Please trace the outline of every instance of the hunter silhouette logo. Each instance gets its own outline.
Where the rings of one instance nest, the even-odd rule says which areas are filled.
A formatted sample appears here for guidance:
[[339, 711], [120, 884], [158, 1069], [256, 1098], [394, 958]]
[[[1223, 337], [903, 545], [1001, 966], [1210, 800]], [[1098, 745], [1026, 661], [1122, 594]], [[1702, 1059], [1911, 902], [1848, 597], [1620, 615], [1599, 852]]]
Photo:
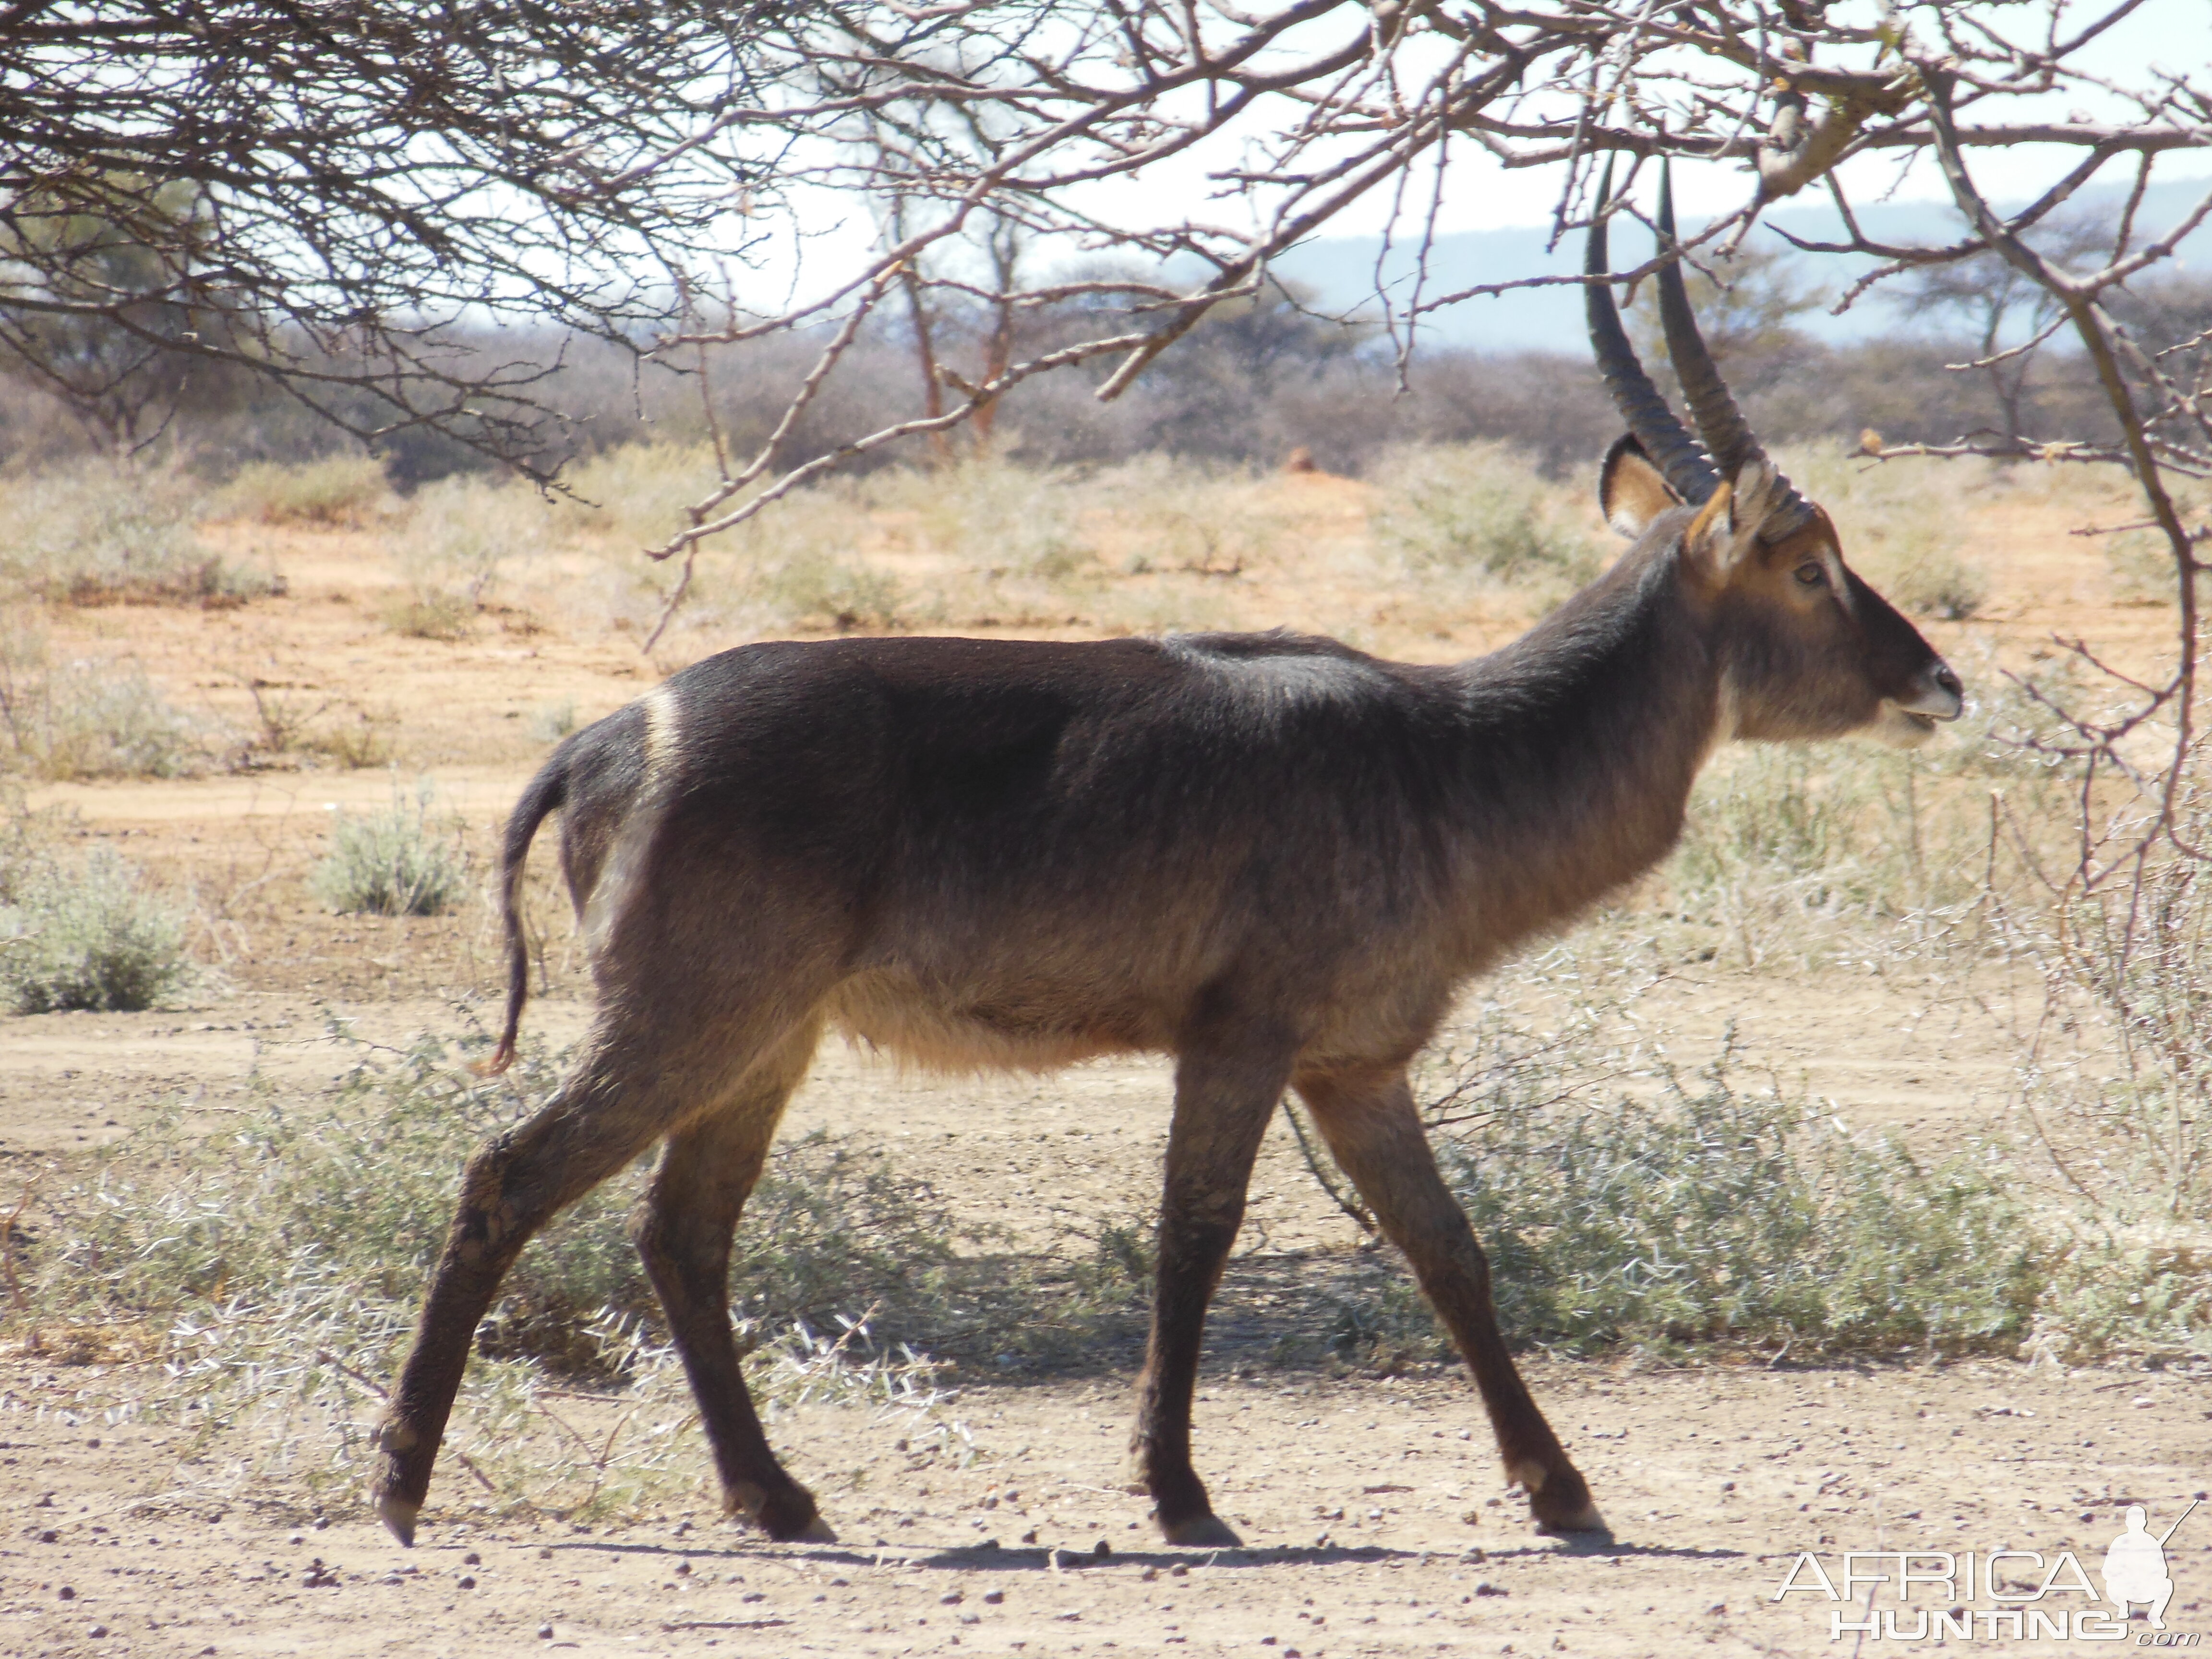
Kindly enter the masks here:
[[2125, 1512], [2126, 1530], [2113, 1540], [2104, 1558], [2102, 1574], [2109, 1599], [2118, 1607], [2123, 1616], [2130, 1615], [2133, 1604], [2146, 1603], [2149, 1606], [2149, 1622], [2154, 1631], [2165, 1631], [2164, 1613], [2174, 1591], [2166, 1565], [2164, 1547], [2197, 1505], [2195, 1500], [2164, 1533], [2154, 1535], [2148, 1531], [2147, 1510], [2142, 1505], [2130, 1505]]
[[2166, 1560], [2166, 1547], [2199, 1505], [2194, 1500], [2163, 1531], [2153, 1531], [2146, 1506], [2132, 1504], [2124, 1510], [2124, 1529], [2112, 1539], [2100, 1560], [2101, 1595], [2075, 1552], [2003, 1548], [1977, 1552], [1892, 1550], [1846, 1552], [1838, 1559], [1800, 1552], [1771, 1599], [1777, 1602], [1803, 1594], [1827, 1601], [1830, 1639], [1902, 1643], [2060, 1641], [2127, 1642], [2135, 1610], [2142, 1608], [2149, 1628], [2134, 1638], [2136, 1646], [2196, 1647], [2203, 1638], [2196, 1632], [2169, 1632], [2164, 1616], [2176, 1589]]

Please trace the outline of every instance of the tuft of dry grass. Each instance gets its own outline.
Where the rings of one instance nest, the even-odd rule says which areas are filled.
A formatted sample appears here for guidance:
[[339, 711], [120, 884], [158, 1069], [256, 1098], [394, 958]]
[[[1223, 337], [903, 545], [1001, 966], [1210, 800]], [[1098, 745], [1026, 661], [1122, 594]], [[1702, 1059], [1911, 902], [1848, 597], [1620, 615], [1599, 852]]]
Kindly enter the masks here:
[[392, 596], [378, 608], [379, 618], [389, 630], [404, 637], [455, 644], [471, 636], [479, 609], [476, 602], [465, 594], [434, 589], [429, 591], [412, 590]]

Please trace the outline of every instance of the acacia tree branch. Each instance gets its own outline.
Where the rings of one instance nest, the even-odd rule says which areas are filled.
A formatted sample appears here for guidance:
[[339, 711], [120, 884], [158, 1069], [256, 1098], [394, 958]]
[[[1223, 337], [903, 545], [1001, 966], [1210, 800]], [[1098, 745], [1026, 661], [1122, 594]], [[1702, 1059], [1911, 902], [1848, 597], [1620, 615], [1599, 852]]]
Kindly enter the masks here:
[[[2053, 295], [2072, 324], [2115, 416], [2139, 487], [2175, 561], [2179, 655], [2173, 679], [2124, 726], [2129, 731], [2163, 708], [2173, 726], [2172, 760], [2157, 786], [2157, 817], [2143, 836], [2097, 867], [2086, 860], [2078, 873], [2084, 888], [2093, 890], [2122, 868], [2140, 872], [2148, 844], [2162, 837], [2181, 846], [2176, 811], [2194, 738], [2193, 723], [2197, 630], [2197, 574], [2199, 568], [2191, 538], [2166, 488], [2151, 435], [2113, 349], [2116, 330], [2096, 296], [2136, 262], [2124, 259], [2085, 278], [2074, 278], [2033, 250], [1993, 210], [1973, 183], [1955, 137], [1950, 112], [1954, 77], [1947, 63], [1917, 58], [1940, 167], [1958, 206], [1989, 246], [2023, 275]], [[2110, 763], [2123, 763], [2112, 747], [2119, 731], [2104, 736], [2102, 751]], [[2209, 198], [2190, 218], [2193, 225], [2212, 207]], [[2194, 847], [2183, 847], [2191, 857], [2202, 855]]]

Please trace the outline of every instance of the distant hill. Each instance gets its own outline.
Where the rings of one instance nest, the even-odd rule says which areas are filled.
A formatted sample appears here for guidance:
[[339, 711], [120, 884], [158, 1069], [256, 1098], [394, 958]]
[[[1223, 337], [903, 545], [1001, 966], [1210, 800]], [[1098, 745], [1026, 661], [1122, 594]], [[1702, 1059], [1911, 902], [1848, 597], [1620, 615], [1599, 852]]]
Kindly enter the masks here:
[[[1428, 343], [1499, 350], [1539, 349], [1579, 355], [1588, 352], [1580, 288], [1564, 285], [1472, 300], [1423, 319]], [[1488, 283], [1579, 270], [1582, 244], [1579, 233], [1547, 252], [1548, 226], [1442, 235], [1431, 252], [1427, 293], [1438, 295]], [[1314, 289], [1323, 307], [1340, 312], [1371, 307], [1379, 238], [1321, 239], [1301, 245], [1274, 262], [1279, 276]], [[1949, 204], [1930, 202], [1854, 209], [1869, 235], [1896, 245], [1936, 246], [1961, 238], [1965, 222]], [[1800, 324], [1818, 338], [1839, 343], [1907, 326], [1896, 307], [1876, 291], [1839, 318], [1815, 312]], [[1779, 208], [1766, 215], [1753, 240], [1786, 247], [1765, 225], [1771, 220], [1806, 240], [1844, 240], [1844, 226], [1833, 207], [1808, 202]], [[2198, 181], [2177, 181], [2148, 190], [2137, 222], [2155, 231], [2184, 216], [2208, 186]], [[1869, 262], [1836, 257], [1802, 256], [1815, 260], [1821, 278], [1839, 289]], [[1415, 270], [1412, 251], [1401, 246], [1385, 264], [1385, 276], [1401, 294], [1409, 290]], [[1627, 225], [1616, 231], [1616, 263], [1643, 258], [1643, 228]], [[2183, 262], [2212, 263], [2212, 226], [2206, 226], [2182, 244]], [[2116, 190], [2081, 192], [2075, 200], [2118, 214], [2124, 192]]]

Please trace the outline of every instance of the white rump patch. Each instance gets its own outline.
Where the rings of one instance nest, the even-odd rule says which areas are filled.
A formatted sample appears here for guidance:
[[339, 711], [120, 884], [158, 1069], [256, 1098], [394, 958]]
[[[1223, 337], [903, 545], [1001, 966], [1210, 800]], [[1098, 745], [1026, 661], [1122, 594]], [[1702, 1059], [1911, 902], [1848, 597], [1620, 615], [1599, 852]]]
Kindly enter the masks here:
[[641, 781], [599, 878], [584, 907], [582, 927], [586, 952], [595, 956], [601, 950], [646, 860], [664, 805], [663, 778], [675, 760], [680, 726], [677, 698], [665, 683], [639, 699], [645, 716]]
[[646, 717], [643, 793], [650, 793], [654, 790], [667, 762], [672, 758], [681, 731], [677, 696], [665, 683], [653, 689], [641, 701]]

